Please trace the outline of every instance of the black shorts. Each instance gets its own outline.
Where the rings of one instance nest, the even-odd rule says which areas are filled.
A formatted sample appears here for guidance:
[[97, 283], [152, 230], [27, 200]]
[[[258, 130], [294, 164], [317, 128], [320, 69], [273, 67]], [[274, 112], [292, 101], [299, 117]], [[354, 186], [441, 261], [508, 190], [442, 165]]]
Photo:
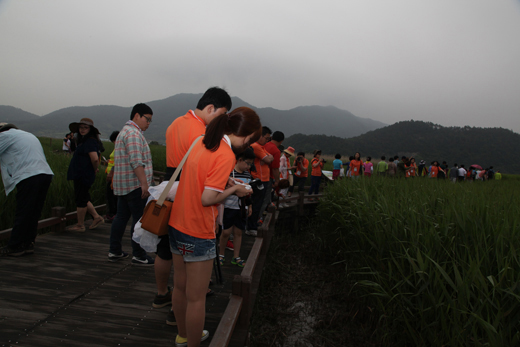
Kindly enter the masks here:
[[246, 222], [246, 218], [242, 218], [242, 214], [240, 209], [233, 209], [225, 208], [224, 210], [223, 223], [223, 227], [225, 231], [233, 226], [235, 226], [241, 230], [245, 230]]
[[156, 252], [157, 256], [164, 260], [170, 260], [172, 259], [172, 255], [170, 247], [169, 235], [167, 234], [165, 235], [159, 236], [160, 241], [157, 246], [157, 250]]
[[87, 203], [92, 200], [91, 199], [89, 192], [90, 186], [85, 185], [81, 179], [77, 180], [74, 180], [74, 188], [76, 207], [81, 208], [87, 207]]

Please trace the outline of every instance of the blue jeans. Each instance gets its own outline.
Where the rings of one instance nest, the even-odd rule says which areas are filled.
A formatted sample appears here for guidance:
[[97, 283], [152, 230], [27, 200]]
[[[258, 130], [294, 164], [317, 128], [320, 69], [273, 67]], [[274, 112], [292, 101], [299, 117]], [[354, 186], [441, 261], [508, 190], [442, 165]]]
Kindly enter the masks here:
[[321, 181], [321, 176], [311, 176], [311, 184], [308, 195], [312, 195], [313, 190], [314, 192], [314, 194], [319, 194], [319, 188]]
[[[117, 212], [111, 226], [110, 243], [109, 253], [120, 254], [122, 253], [122, 239], [128, 222], [131, 216], [132, 218], [132, 222], [130, 232], [130, 236], [132, 239], [135, 224], [142, 216], [147, 199], [141, 199], [142, 190], [139, 188], [127, 194], [117, 197]], [[132, 240], [132, 255], [139, 258], [145, 257], [146, 252], [139, 244]]]

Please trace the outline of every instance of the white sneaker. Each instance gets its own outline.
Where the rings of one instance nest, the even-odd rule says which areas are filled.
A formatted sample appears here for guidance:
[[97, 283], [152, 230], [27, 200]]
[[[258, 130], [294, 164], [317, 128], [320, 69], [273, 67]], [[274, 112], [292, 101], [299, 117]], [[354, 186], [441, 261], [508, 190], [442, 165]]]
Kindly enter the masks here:
[[255, 236], [257, 236], [257, 230], [247, 230], [244, 232], [248, 235], [257, 237]]

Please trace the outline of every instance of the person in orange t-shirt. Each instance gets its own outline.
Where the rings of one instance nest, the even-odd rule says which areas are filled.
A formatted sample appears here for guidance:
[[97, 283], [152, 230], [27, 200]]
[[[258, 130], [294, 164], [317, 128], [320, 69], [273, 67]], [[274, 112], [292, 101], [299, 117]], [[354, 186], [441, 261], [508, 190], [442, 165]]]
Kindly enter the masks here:
[[324, 165], [324, 164], [323, 160], [320, 160], [321, 154], [321, 150], [315, 150], [314, 153], [314, 157], [311, 162], [311, 184], [308, 195], [312, 195], [313, 191], [315, 195], [319, 193], [319, 188], [321, 181], [322, 169]]
[[434, 161], [431, 167], [430, 176], [430, 178], [437, 178], [438, 174], [440, 169], [439, 170], [439, 165], [438, 161]]
[[254, 167], [255, 165], [255, 171], [250, 171], [254, 179], [261, 179], [262, 184], [259, 188], [257, 184], [253, 186], [252, 203], [252, 213], [248, 220], [246, 234], [252, 236], [257, 236], [258, 220], [262, 212], [261, 208], [266, 194], [270, 194], [267, 190], [270, 179], [270, 171], [269, 164], [273, 161], [274, 157], [265, 150], [265, 144], [271, 140], [271, 130], [267, 127], [263, 126], [262, 129], [262, 136], [256, 142], [251, 145], [255, 154]]
[[[165, 180], [169, 180], [177, 167], [193, 142], [196, 138], [205, 133], [207, 125], [215, 118], [231, 109], [232, 103], [231, 98], [225, 90], [217, 87], [212, 87], [207, 90], [199, 100], [194, 111], [190, 110], [183, 116], [179, 117], [173, 121], [166, 131], [166, 160], [167, 168]], [[153, 303], [153, 307], [158, 308], [168, 305], [171, 301], [172, 295], [170, 288], [168, 287], [172, 264], [172, 254], [170, 248], [170, 244], [169, 235], [164, 235], [159, 237], [160, 240], [157, 246], [157, 255], [154, 266], [157, 290]], [[168, 325], [175, 325], [175, 320], [172, 311], [168, 313], [166, 321]], [[179, 175], [176, 180], [180, 179], [181, 175]]]
[[294, 169], [294, 182], [292, 188], [294, 189], [295, 186], [298, 186], [298, 192], [304, 192], [304, 186], [308, 176], [308, 171], [309, 161], [305, 157], [305, 152], [298, 152], [296, 160], [291, 168]]
[[261, 125], [258, 115], [250, 108], [240, 107], [227, 114], [223, 114], [215, 118], [207, 127], [205, 137], [195, 145], [183, 168], [181, 178], [171, 212], [169, 222], [169, 232], [174, 270], [173, 308], [178, 328], [176, 345], [195, 341], [192, 345], [197, 345], [198, 341], [204, 340], [209, 336], [209, 332], [203, 329], [205, 317], [205, 303], [208, 280], [212, 273], [213, 260], [216, 256], [216, 231], [217, 205], [233, 194], [242, 197], [250, 193], [251, 189], [239, 184], [226, 188], [230, 173], [235, 165], [235, 156], [234, 151], [239, 152], [248, 147], [250, 143], [260, 137]]
[[351, 177], [357, 179], [359, 178], [362, 172], [362, 163], [361, 159], [360, 154], [359, 152], [355, 152], [354, 158], [350, 163], [350, 167]]
[[405, 176], [406, 178], [415, 177], [417, 174], [417, 166], [415, 160], [415, 158], [411, 157], [407, 163], [405, 165], [405, 172], [406, 172]]

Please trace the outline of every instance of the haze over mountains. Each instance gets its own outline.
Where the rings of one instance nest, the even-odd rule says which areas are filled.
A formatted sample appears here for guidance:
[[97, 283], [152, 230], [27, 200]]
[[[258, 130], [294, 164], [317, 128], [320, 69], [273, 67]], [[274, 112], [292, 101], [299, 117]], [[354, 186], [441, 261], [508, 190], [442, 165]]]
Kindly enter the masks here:
[[[318, 106], [303, 106], [288, 110], [279, 110], [272, 108], [258, 108], [251, 105], [237, 97], [232, 97], [233, 108], [244, 106], [252, 108], [260, 115], [263, 125], [270, 127], [273, 131], [280, 130], [288, 136], [296, 133], [332, 135], [345, 138], [356, 136], [387, 125], [383, 123], [365, 118], [356, 117], [350, 112], [331, 106], [326, 107]], [[0, 106], [0, 122], [10, 122], [15, 124], [20, 128], [38, 136], [63, 137], [68, 130], [69, 123], [78, 121], [84, 117], [91, 118], [101, 133], [102, 138], [108, 138], [112, 131], [121, 129], [125, 122], [129, 119], [131, 107], [125, 107], [105, 105], [84, 107], [70, 107], [58, 110], [41, 117], [10, 106]], [[165, 130], [175, 118], [182, 116], [189, 110], [195, 108], [202, 94], [178, 94], [165, 99], [147, 102], [154, 112], [153, 121], [146, 133], [146, 139], [165, 143]]]
[[[325, 154], [341, 153], [344, 159], [359, 150], [363, 157], [371, 155], [375, 161], [383, 155], [389, 156], [398, 155], [415, 156], [418, 160], [425, 159], [428, 163], [434, 160], [446, 161], [451, 165], [455, 162], [468, 165], [477, 164], [484, 166], [492, 166], [506, 173], [520, 173], [520, 135], [509, 130], [500, 128], [446, 127], [427, 122], [417, 121], [409, 121], [399, 122], [389, 126], [383, 123], [365, 118], [356, 117], [352, 113], [330, 106], [303, 106], [288, 110], [279, 110], [272, 108], [258, 108], [251, 105], [237, 97], [232, 97], [233, 108], [245, 106], [255, 109], [262, 119], [262, 123], [272, 129], [284, 132], [286, 136], [285, 145], [310, 154], [314, 149], [322, 149]], [[130, 115], [131, 107], [99, 105], [87, 107], [70, 107], [58, 110], [41, 117], [10, 106], [0, 106], [0, 122], [14, 123], [20, 128], [39, 136], [62, 138], [68, 131], [69, 123], [78, 121], [84, 117], [91, 118], [105, 139], [115, 130], [120, 130]], [[153, 122], [145, 134], [146, 138], [161, 143], [165, 143], [165, 131], [174, 119], [185, 114], [190, 109], [194, 109], [202, 94], [178, 94], [165, 99], [146, 102], [154, 111]]]

